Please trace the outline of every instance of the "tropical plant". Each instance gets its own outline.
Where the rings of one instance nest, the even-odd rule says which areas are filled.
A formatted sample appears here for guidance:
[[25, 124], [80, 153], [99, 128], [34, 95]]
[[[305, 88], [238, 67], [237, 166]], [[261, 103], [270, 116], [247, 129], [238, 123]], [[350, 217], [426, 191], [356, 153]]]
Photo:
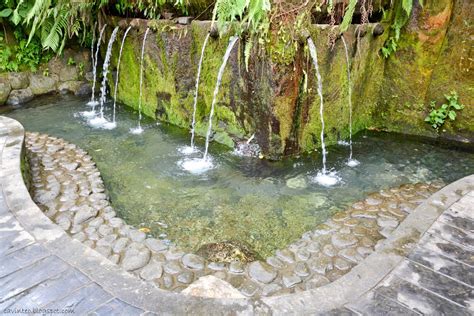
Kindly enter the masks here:
[[431, 110], [429, 114], [424, 120], [431, 125], [437, 131], [439, 131], [439, 128], [444, 125], [445, 121], [449, 118], [452, 122], [456, 119], [457, 115], [456, 111], [460, 111], [465, 107], [461, 103], [460, 105], [458, 95], [456, 91], [451, 91], [450, 94], [446, 94], [445, 97], [448, 102], [443, 104], [438, 108], [436, 108], [436, 102], [434, 101], [431, 102], [430, 105]]

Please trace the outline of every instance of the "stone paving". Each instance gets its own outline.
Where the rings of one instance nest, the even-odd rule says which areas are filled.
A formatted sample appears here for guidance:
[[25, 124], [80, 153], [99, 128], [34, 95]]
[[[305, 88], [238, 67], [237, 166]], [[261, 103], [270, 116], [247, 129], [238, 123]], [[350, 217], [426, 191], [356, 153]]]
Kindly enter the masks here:
[[[446, 315], [472, 315], [474, 311], [473, 275], [474, 271], [473, 223], [474, 197], [474, 175], [464, 178], [438, 191], [414, 210], [415, 202], [404, 220], [393, 230], [385, 231], [388, 237], [377, 242], [374, 251], [356, 265], [345, 275], [326, 285], [292, 294], [264, 297], [257, 299], [206, 299], [161, 290], [127, 273], [102, 255], [66, 235], [62, 229], [49, 221], [31, 201], [21, 178], [19, 158], [23, 139], [22, 129], [13, 121], [0, 118], [0, 311], [4, 313], [18, 312], [13, 308], [46, 308], [65, 313], [69, 307], [77, 314], [118, 314], [133, 315], [154, 313], [179, 314], [286, 314], [349, 315], [416, 315], [423, 314]], [[410, 193], [402, 187], [388, 193], [400, 197]], [[363, 203], [374, 204], [382, 192], [367, 198]], [[342, 232], [329, 229], [331, 238]], [[394, 225], [381, 227], [377, 223], [379, 233]], [[354, 218], [350, 212], [340, 222]], [[14, 129], [8, 139], [8, 126]], [[325, 235], [312, 233], [311, 238]], [[340, 225], [339, 231], [348, 225]]]
[[164, 289], [179, 292], [201, 276], [212, 275], [228, 282], [247, 297], [255, 297], [288, 294], [320, 287], [333, 281], [350, 271], [352, 267], [372, 253], [378, 241], [388, 236], [413, 209], [441, 187], [441, 183], [407, 185], [371, 194], [363, 201], [355, 203], [346, 211], [337, 213], [329, 220], [312, 231], [305, 233], [302, 238], [263, 261], [255, 261], [248, 264], [239, 262], [211, 262], [195, 254], [183, 252], [128, 225], [116, 215], [107, 198], [100, 174], [91, 158], [85, 151], [61, 139], [37, 133], [26, 133], [26, 147], [31, 169], [33, 198], [48, 217], [70, 234], [74, 238], [97, 251], [126, 270]]
[[474, 191], [472, 191], [443, 213], [422, 238], [412, 252], [373, 290], [367, 293], [356, 302], [347, 305], [346, 308], [352, 312], [367, 315], [376, 315], [384, 313], [388, 310], [393, 314], [410, 315], [472, 315], [474, 311]]

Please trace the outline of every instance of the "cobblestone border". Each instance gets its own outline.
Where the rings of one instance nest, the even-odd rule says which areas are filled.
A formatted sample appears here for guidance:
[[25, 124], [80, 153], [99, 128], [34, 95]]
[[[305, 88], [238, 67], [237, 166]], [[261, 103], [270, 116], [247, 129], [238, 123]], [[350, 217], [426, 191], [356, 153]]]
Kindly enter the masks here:
[[158, 289], [154, 286], [138, 279], [111, 262], [100, 254], [67, 235], [60, 227], [50, 221], [32, 200], [22, 178], [21, 169], [21, 159], [24, 148], [24, 130], [20, 123], [12, 119], [0, 116], [0, 135], [6, 136], [6, 142], [1, 153], [0, 186], [9, 209], [25, 229], [32, 234], [35, 239], [53, 254], [58, 256], [67, 263], [81, 271], [101, 286], [105, 290], [127, 303], [151, 312], [181, 314], [192, 312], [202, 314], [212, 311], [216, 314], [252, 314], [257, 303], [253, 304], [247, 299], [214, 299], [195, 297]]
[[315, 289], [287, 295], [263, 298], [259, 300], [239, 299], [212, 299], [193, 297], [158, 289], [152, 285], [139, 280], [107, 260], [97, 252], [72, 239], [59, 227], [48, 219], [31, 199], [22, 178], [21, 171], [21, 160], [24, 143], [24, 129], [17, 121], [8, 118], [0, 117], [0, 136], [6, 136], [6, 142], [1, 155], [0, 184], [8, 206], [10, 210], [24, 227], [43, 245], [52, 253], [63, 259], [67, 263], [83, 272], [109, 292], [128, 303], [152, 312], [190, 313], [202, 313], [212, 311], [216, 314], [239, 314], [270, 313], [274, 314], [315, 312], [320, 313], [338, 308], [357, 299], [383, 279], [404, 257], [414, 246], [425, 232], [444, 210], [457, 201], [474, 186], [474, 174], [447, 186], [433, 195], [408, 216], [385, 241], [379, 244], [376, 250], [347, 274], [332, 283]]

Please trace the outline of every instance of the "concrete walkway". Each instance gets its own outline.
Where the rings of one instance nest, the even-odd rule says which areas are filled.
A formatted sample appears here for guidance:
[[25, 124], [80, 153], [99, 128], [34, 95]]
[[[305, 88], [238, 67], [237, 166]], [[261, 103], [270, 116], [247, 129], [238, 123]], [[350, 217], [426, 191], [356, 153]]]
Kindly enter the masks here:
[[409, 215], [392, 234], [368, 257], [347, 274], [334, 282], [316, 289], [278, 297], [270, 297], [257, 300], [241, 299], [214, 299], [193, 297], [161, 290], [139, 280], [106, 259], [95, 251], [72, 239], [46, 217], [32, 201], [23, 182], [21, 174], [21, 154], [24, 138], [23, 128], [15, 121], [0, 116], [0, 313], [89, 314], [119, 315], [158, 314], [213, 314], [217, 315], [242, 314], [246, 315], [259, 314], [378, 315], [415, 315], [419, 314], [440, 315], [474, 315], [474, 217], [474, 174], [449, 185], [436, 193]]

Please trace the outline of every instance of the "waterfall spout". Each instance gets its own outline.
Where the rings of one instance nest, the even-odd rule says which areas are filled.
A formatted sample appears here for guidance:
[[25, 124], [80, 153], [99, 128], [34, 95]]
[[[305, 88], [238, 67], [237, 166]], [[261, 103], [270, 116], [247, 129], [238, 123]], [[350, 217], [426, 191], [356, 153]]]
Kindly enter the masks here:
[[199, 85], [200, 77], [205, 50], [206, 47], [210, 36], [210, 34], [208, 33], [203, 44], [203, 45], [199, 62], [197, 75], [196, 79], [195, 90], [193, 108], [192, 126], [191, 133], [191, 150], [194, 151], [195, 144], [194, 143], [195, 133], [196, 115], [198, 96]]
[[98, 54], [100, 49], [100, 45], [102, 38], [104, 32], [107, 25], [105, 23], [100, 32], [98, 40], [96, 44], [96, 48], [93, 66], [93, 81], [91, 99], [87, 104], [93, 107], [92, 111], [95, 115], [95, 106], [99, 104], [98, 103], [95, 99], [95, 92], [96, 80], [97, 72], [98, 58]]
[[131, 133], [136, 134], [140, 134], [144, 131], [143, 130], [141, 126], [142, 114], [141, 110], [142, 106], [143, 78], [143, 67], [144, 55], [146, 40], [150, 29], [148, 27], [145, 32], [144, 37], [142, 44], [141, 56], [140, 65], [140, 75], [139, 96], [138, 117], [138, 126], [135, 128], [131, 129]]
[[317, 90], [320, 100], [320, 112], [321, 126], [322, 126], [320, 135], [322, 152], [322, 169], [315, 178], [316, 182], [324, 186], [330, 186], [334, 185], [338, 183], [340, 179], [335, 172], [328, 172], [326, 168], [326, 158], [327, 154], [324, 136], [325, 129], [324, 114], [324, 107], [323, 90], [321, 74], [320, 74], [318, 61], [317, 52], [315, 45], [311, 37], [308, 37], [308, 46], [315, 70], [317, 79]]
[[104, 116], [104, 105], [106, 101], [107, 83], [108, 68], [110, 63], [110, 59], [112, 52], [113, 43], [115, 42], [116, 37], [119, 27], [117, 26], [113, 31], [109, 40], [103, 66], [102, 79], [101, 90], [100, 88], [101, 93], [99, 101], [100, 107], [99, 116], [91, 120], [90, 123], [91, 125], [106, 129], [111, 129], [115, 128], [115, 123], [107, 121], [107, 120]]
[[350, 152], [348, 160], [346, 164], [351, 167], [354, 167], [360, 164], [357, 160], [353, 159], [353, 154], [352, 131], [352, 86], [350, 69], [351, 67], [348, 50], [348, 47], [344, 38], [344, 36], [341, 36], [342, 41], [344, 46], [347, 67], [348, 89], [349, 114], [349, 121], [350, 133], [349, 142]]
[[125, 41], [126, 38], [131, 28], [131, 26], [129, 26], [126, 30], [122, 39], [119, 55], [117, 63], [117, 71], [115, 80], [114, 91], [114, 95], [113, 112], [112, 123], [116, 124], [116, 101], [117, 95], [118, 85], [120, 70], [120, 65], [123, 48]]
[[209, 116], [209, 120], [208, 127], [206, 135], [206, 141], [205, 150], [204, 154], [202, 158], [185, 159], [178, 162], [181, 167], [189, 172], [197, 174], [205, 172], [210, 169], [214, 167], [212, 160], [208, 155], [209, 144], [212, 131], [212, 119], [214, 114], [215, 106], [217, 99], [225, 68], [233, 48], [239, 37], [235, 36], [230, 39], [229, 44], [226, 51], [220, 68], [218, 73], [217, 80], [213, 96], [213, 99]]

